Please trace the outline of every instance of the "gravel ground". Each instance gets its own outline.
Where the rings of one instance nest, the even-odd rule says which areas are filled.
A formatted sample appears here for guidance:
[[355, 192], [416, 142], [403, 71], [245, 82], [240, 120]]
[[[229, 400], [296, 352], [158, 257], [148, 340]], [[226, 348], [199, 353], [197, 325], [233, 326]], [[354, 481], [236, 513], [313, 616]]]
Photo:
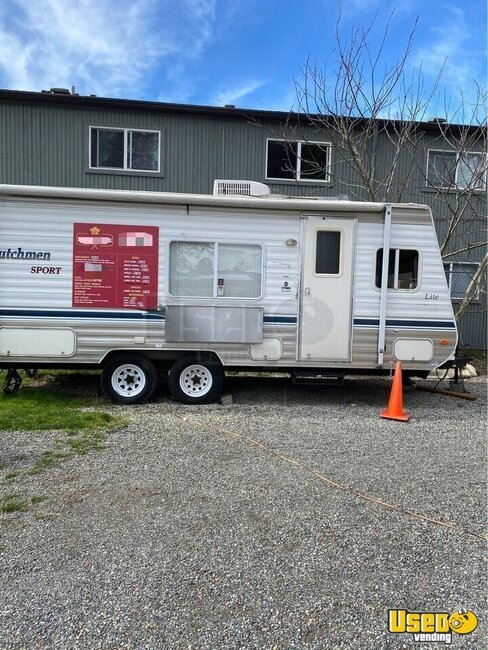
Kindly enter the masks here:
[[[138, 407], [106, 406], [133, 421], [128, 427], [108, 435], [105, 451], [74, 457], [36, 476], [13, 478], [2, 484], [2, 491], [49, 497], [26, 512], [3, 514], [1, 566], [0, 649], [226, 649], [433, 648], [439, 645], [414, 643], [412, 636], [388, 634], [386, 626], [388, 608], [451, 612], [463, 606], [476, 612], [481, 623], [473, 635], [453, 635], [452, 647], [484, 648], [486, 624], [484, 541], [475, 536], [393, 511], [333, 487], [306, 471], [232, 433], [248, 436], [345, 486], [475, 533], [484, 533], [486, 503], [485, 380], [470, 380], [469, 389], [479, 397], [474, 403], [405, 389], [405, 407], [413, 416], [407, 424], [378, 418], [387, 401], [389, 381], [381, 379], [355, 379], [338, 388], [294, 386], [284, 379], [232, 379], [228, 385], [234, 404], [185, 407], [161, 397], [158, 403]], [[10, 459], [7, 468], [22, 467], [49, 445], [54, 434], [2, 434], [3, 457]]]

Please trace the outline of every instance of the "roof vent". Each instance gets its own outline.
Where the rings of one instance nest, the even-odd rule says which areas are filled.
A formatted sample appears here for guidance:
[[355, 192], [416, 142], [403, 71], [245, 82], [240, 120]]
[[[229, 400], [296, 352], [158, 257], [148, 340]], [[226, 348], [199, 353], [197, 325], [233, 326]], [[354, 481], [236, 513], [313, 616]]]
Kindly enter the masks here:
[[237, 180], [215, 180], [213, 188], [213, 196], [250, 196], [259, 197], [271, 195], [271, 189], [266, 185], [255, 181]]
[[447, 122], [448, 121], [444, 118], [440, 117], [431, 117], [433, 118], [429, 118], [428, 122], [430, 123], [434, 123], [443, 124]]
[[67, 88], [52, 88], [51, 87], [50, 92], [54, 94], [59, 94], [70, 95], [71, 93], [69, 89]]

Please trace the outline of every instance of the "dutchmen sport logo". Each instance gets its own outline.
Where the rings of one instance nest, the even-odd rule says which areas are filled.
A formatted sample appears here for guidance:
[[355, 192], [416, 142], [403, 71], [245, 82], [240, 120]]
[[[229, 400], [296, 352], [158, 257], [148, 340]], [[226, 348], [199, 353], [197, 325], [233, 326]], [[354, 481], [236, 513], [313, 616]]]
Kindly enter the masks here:
[[405, 609], [389, 609], [388, 614], [388, 632], [395, 634], [411, 634], [414, 642], [427, 642], [452, 644], [452, 633], [463, 635], [472, 633], [478, 627], [478, 618], [474, 612], [464, 609], [460, 609], [450, 614], [446, 612], [412, 612]]

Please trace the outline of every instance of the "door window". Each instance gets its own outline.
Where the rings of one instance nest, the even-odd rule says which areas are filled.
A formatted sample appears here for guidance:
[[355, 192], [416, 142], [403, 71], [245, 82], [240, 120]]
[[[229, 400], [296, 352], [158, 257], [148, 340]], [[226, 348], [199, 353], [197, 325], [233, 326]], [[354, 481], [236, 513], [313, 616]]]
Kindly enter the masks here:
[[341, 231], [317, 231], [315, 273], [320, 274], [337, 275], [340, 271]]

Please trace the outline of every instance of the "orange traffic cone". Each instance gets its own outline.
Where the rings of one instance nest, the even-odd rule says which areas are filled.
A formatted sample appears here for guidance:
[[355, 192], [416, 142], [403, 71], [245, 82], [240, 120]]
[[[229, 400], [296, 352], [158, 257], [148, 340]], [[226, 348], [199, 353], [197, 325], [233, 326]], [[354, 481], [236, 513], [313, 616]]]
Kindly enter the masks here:
[[380, 417], [390, 419], [402, 421], [409, 421], [410, 415], [403, 410], [403, 399], [402, 376], [401, 364], [399, 360], [396, 365], [393, 382], [387, 408], [381, 412]]

